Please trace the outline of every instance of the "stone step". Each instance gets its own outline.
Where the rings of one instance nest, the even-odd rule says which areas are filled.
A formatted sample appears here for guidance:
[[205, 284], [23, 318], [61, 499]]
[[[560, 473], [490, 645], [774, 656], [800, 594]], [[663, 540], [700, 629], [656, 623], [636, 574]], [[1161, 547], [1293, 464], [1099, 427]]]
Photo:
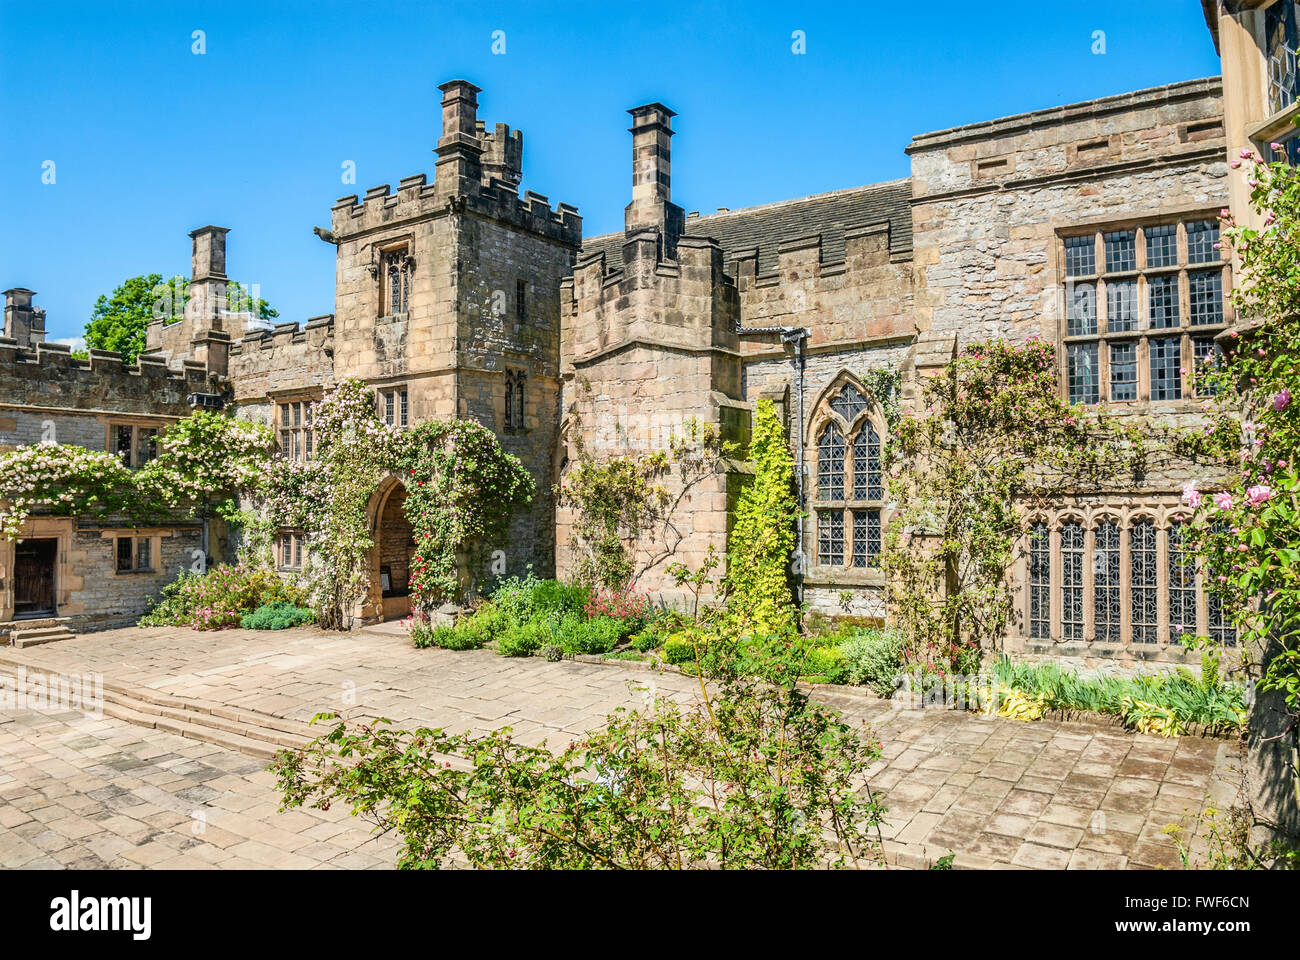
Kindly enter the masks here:
[[66, 639], [70, 639], [75, 636], [66, 626], [49, 627], [14, 631], [11, 636], [12, 645], [19, 648], [35, 646]]
[[238, 710], [238, 718], [233, 719], [199, 706], [190, 705], [174, 699], [156, 696], [152, 699], [170, 701], [165, 703], [155, 702], [136, 696], [139, 690], [123, 691], [123, 685], [105, 683], [105, 700], [131, 713], [133, 721], [163, 729], [165, 724], [180, 724], [192, 731], [205, 730], [249, 741], [258, 741], [273, 751], [278, 747], [293, 748], [300, 747], [319, 733], [313, 730], [310, 735], [296, 731], [291, 732], [278, 728], [288, 724], [280, 719]]
[[165, 708], [203, 715], [208, 715], [301, 738], [303, 742], [321, 735], [325, 728], [289, 718], [280, 717], [243, 707], [237, 707], [197, 698], [184, 698], [160, 692], [151, 688], [104, 679], [104, 689], [137, 701], [143, 712], [158, 713]]

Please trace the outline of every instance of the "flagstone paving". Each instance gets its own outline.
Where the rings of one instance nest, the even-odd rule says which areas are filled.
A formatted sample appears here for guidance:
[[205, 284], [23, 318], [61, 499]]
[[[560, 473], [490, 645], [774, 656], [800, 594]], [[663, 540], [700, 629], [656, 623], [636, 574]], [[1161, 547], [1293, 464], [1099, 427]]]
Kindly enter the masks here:
[[[1051, 721], [1024, 723], [943, 709], [907, 710], [856, 692], [821, 689], [817, 694], [882, 741], [883, 757], [872, 767], [870, 784], [890, 809], [882, 833], [891, 862], [921, 867], [952, 851], [958, 866], [1032, 868], [1177, 868], [1179, 853], [1162, 828], [1198, 813], [1206, 804], [1229, 805], [1238, 794], [1240, 751], [1236, 743], [1200, 738], [1167, 739], [1130, 733], [1116, 727]], [[486, 651], [415, 650], [398, 630], [390, 626], [340, 635], [316, 630], [195, 632], [165, 628], [114, 630], [27, 649], [0, 648], [0, 673], [14, 674], [16, 663], [47, 674], [101, 675], [108, 681], [305, 722], [318, 712], [387, 717], [400, 725], [420, 724], [475, 732], [510, 725], [522, 740], [560, 745], [596, 726], [617, 706], [638, 707], [653, 696], [693, 703], [698, 681], [678, 674], [587, 663], [502, 658]], [[272, 779], [263, 762], [232, 750], [113, 719], [52, 710], [0, 711], [0, 867], [383, 867], [395, 863], [397, 840], [372, 837], [366, 824], [340, 810], [279, 812]]]

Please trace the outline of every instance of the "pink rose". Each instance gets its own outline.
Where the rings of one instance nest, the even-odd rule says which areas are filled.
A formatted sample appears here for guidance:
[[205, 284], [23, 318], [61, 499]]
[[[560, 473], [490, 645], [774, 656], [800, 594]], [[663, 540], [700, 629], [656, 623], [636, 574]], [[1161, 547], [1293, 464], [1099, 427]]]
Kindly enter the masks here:
[[1263, 484], [1259, 484], [1248, 488], [1246, 503], [1249, 506], [1254, 507], [1268, 501], [1273, 495], [1271, 488]]
[[1232, 496], [1226, 492], [1220, 492], [1213, 495], [1213, 501], [1218, 509], [1226, 511], [1231, 509], [1233, 505]]
[[1182, 494], [1182, 499], [1193, 510], [1198, 509], [1202, 501], [1202, 494], [1196, 489], [1194, 481], [1190, 481], [1183, 487]]
[[1285, 409], [1291, 403], [1291, 393], [1289, 388], [1284, 387], [1275, 397], [1273, 403], [1273, 408], [1275, 412], [1279, 412]]

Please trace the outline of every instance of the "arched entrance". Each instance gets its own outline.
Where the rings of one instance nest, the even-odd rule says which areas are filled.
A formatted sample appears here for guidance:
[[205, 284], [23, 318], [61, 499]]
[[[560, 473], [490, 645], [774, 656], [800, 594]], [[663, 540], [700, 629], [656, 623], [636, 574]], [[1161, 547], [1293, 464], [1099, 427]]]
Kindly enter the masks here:
[[411, 558], [415, 548], [412, 527], [405, 513], [404, 506], [407, 494], [405, 487], [395, 478], [389, 477], [378, 491], [373, 527], [374, 547], [371, 552], [370, 586], [366, 619], [394, 620], [407, 616], [411, 610], [409, 587]]

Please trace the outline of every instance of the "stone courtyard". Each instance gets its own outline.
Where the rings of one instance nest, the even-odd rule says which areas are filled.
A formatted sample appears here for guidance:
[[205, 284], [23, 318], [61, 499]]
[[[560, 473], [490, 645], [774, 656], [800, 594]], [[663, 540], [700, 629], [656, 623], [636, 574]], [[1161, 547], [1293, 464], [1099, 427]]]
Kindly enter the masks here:
[[[317, 712], [386, 717], [399, 726], [424, 725], [479, 732], [510, 725], [524, 742], [562, 745], [594, 727], [617, 706], [637, 707], [654, 695], [689, 703], [699, 694], [697, 681], [677, 673], [634, 669], [625, 664], [509, 659], [484, 651], [416, 650], [394, 624], [340, 635], [311, 629], [201, 633], [171, 628], [121, 629], [32, 648], [0, 650], [0, 675], [103, 676], [103, 717], [64, 709], [8, 710], [0, 714], [0, 867], [387, 867], [396, 863], [398, 840], [371, 837], [368, 825], [340, 810], [281, 812], [266, 762], [275, 748], [301, 742], [314, 731], [305, 724]], [[903, 709], [850, 688], [819, 688], [816, 694], [881, 739], [884, 754], [871, 771], [870, 783], [889, 809], [883, 836], [891, 865], [923, 868], [951, 851], [959, 868], [1178, 868], [1179, 852], [1162, 830], [1212, 804], [1223, 807], [1236, 797], [1241, 753], [1234, 742], [1198, 738], [1166, 739], [1083, 722], [1019, 722], [942, 709]]]

